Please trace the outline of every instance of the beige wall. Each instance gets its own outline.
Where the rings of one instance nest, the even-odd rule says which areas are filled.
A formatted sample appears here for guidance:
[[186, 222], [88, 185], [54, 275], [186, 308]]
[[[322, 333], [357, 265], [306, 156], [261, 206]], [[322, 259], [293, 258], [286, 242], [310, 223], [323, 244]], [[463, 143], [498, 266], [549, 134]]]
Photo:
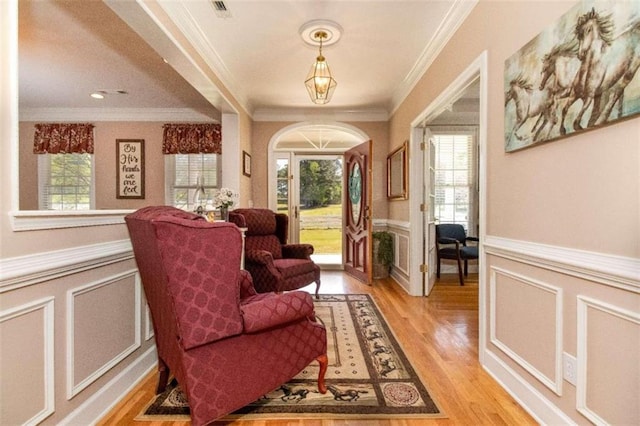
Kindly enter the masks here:
[[[504, 153], [504, 61], [567, 11], [577, 2], [498, 1], [482, 0], [390, 120], [390, 150], [409, 137], [410, 123], [486, 49], [488, 58], [486, 82], [488, 87], [486, 162], [487, 182], [484, 239], [485, 257], [481, 259], [483, 289], [480, 303], [484, 312], [480, 352], [484, 365], [544, 423], [602, 421], [615, 424], [640, 423], [640, 408], [632, 399], [638, 394], [640, 378], [637, 360], [640, 333], [640, 117], [510, 154]], [[563, 353], [577, 358], [577, 387], [563, 379]], [[389, 219], [410, 220], [408, 202], [390, 203]], [[631, 344], [635, 349], [624, 351]]]
[[[240, 147], [238, 160], [236, 164], [225, 165], [225, 167], [236, 167], [236, 172], [240, 177], [240, 184], [239, 188], [240, 194], [238, 207], [249, 207], [249, 203], [253, 196], [252, 191], [252, 184], [257, 181], [253, 171], [254, 165], [260, 164], [253, 158], [253, 153], [254, 149], [252, 143], [253, 122], [249, 116], [242, 114], [240, 117], [239, 125], [240, 137]], [[243, 176], [242, 170], [243, 150], [252, 156], [252, 170], [251, 177]]]
[[[344, 123], [355, 127], [366, 133], [373, 143], [372, 175], [373, 182], [372, 189], [372, 202], [373, 218], [387, 218], [386, 181], [386, 158], [388, 151], [388, 124], [384, 122], [347, 122]], [[252, 178], [252, 194], [255, 207], [268, 207], [268, 166], [267, 161], [269, 144], [272, 138], [277, 132], [295, 123], [289, 122], [254, 122], [252, 138], [253, 165]]]
[[[408, 137], [411, 122], [484, 50], [489, 52], [488, 87], [488, 118], [487, 169], [488, 191], [487, 234], [640, 258], [640, 201], [639, 149], [640, 119], [636, 118], [601, 129], [509, 154], [504, 152], [504, 89], [503, 76], [505, 60], [545, 28], [551, 25], [576, 3], [563, 1], [545, 2], [542, 8], [538, 2], [481, 1], [462, 27], [445, 48], [410, 95], [392, 118], [390, 125], [391, 147], [395, 147]], [[392, 218], [403, 219], [406, 210], [399, 205], [389, 211]]]

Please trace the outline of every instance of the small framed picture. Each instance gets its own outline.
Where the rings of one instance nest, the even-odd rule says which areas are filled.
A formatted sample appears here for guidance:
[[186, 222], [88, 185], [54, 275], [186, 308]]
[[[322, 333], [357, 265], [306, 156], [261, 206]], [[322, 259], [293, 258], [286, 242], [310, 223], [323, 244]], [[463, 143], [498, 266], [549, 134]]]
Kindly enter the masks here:
[[251, 156], [245, 151], [243, 151], [243, 174], [248, 177], [251, 177]]
[[140, 139], [116, 139], [116, 180], [117, 188], [116, 199], [145, 199], [145, 169], [144, 146], [144, 140]]

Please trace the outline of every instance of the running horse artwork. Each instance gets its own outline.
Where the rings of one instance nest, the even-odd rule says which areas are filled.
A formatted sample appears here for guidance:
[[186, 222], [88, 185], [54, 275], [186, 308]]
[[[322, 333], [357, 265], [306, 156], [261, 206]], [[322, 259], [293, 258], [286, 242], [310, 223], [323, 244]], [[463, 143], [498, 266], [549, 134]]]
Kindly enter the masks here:
[[553, 27], [549, 28], [528, 43], [505, 62], [505, 151], [510, 152], [542, 142], [551, 141], [576, 132], [592, 129], [640, 114], [640, 25], [640, 1], [605, 1], [585, 0], [566, 13]]

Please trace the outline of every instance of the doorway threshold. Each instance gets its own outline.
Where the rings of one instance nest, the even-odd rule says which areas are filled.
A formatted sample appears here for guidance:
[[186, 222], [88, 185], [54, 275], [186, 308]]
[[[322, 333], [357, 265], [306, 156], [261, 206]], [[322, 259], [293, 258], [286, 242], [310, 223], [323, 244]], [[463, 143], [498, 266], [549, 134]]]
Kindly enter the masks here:
[[312, 254], [311, 259], [323, 270], [343, 270], [344, 268], [341, 255], [323, 254]]

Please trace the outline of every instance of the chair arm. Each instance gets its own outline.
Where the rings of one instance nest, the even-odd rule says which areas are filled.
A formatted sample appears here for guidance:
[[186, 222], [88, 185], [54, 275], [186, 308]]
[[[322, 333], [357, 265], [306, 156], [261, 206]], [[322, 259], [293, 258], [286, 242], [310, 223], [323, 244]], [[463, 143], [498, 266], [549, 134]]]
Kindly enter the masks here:
[[273, 264], [273, 255], [269, 252], [265, 250], [245, 250], [245, 261], [256, 263], [262, 265], [266, 265]]
[[260, 298], [242, 305], [241, 308], [245, 333], [253, 333], [285, 324], [304, 318], [314, 319], [314, 308], [313, 301], [310, 294], [300, 291], [294, 291], [280, 294], [274, 293], [269, 293], [267, 297]]
[[288, 258], [309, 259], [310, 255], [314, 253], [314, 247], [310, 244], [287, 244], [282, 246], [282, 252], [283, 258]]
[[465, 240], [470, 241], [479, 242], [479, 238], [470, 236], [465, 238], [467, 239]]
[[239, 278], [240, 286], [240, 299], [244, 299], [248, 297], [256, 295], [257, 293], [253, 284], [252, 277], [249, 272], [245, 270], [241, 270]]
[[438, 243], [443, 244], [456, 244], [456, 247], [459, 247], [460, 243], [459, 241], [453, 238], [441, 237], [439, 238], [438, 239]]

